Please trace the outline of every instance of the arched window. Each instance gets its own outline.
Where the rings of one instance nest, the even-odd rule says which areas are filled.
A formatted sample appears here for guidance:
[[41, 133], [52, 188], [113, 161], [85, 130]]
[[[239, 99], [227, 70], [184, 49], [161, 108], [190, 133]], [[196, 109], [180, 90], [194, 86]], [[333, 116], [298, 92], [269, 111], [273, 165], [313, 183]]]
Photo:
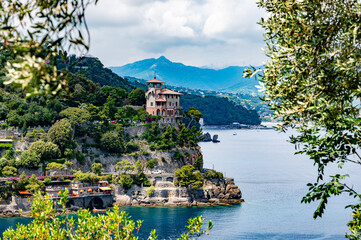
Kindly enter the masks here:
[[160, 110], [158, 108], [157, 113], [157, 115], [160, 115]]

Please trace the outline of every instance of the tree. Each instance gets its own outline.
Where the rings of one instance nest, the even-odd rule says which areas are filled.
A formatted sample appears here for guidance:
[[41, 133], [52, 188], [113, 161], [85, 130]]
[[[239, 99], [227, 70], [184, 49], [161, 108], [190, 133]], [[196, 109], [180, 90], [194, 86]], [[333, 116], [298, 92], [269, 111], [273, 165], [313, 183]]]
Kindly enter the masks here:
[[5, 166], [2, 170], [2, 175], [5, 176], [16, 176], [17, 174], [17, 169], [15, 167], [9, 166]]
[[141, 106], [145, 104], [146, 102], [145, 95], [145, 91], [142, 89], [138, 88], [133, 90], [132, 90], [130, 94], [129, 95], [129, 100], [130, 104], [135, 105]]
[[123, 188], [127, 190], [127, 189], [131, 188], [131, 187], [133, 183], [133, 178], [129, 175], [131, 174], [123, 173], [122, 173], [120, 177], [120, 184], [121, 184]]
[[123, 171], [126, 172], [130, 170], [134, 170], [135, 166], [134, 168], [134, 165], [129, 162], [129, 160], [123, 160], [119, 162], [117, 162], [117, 166], [116, 164], [115, 168]]
[[61, 164], [56, 162], [52, 162], [50, 163], [46, 166], [46, 170], [52, 170], [56, 172], [59, 170], [63, 170], [64, 168], [65, 167]]
[[204, 180], [199, 171], [196, 171], [195, 173], [195, 167], [191, 165], [185, 165], [180, 169], [176, 171], [175, 172], [175, 176], [177, 180], [176, 180], [175, 184], [181, 186], [189, 186], [192, 188], [199, 188], [203, 186], [203, 180]]
[[72, 145], [72, 133], [73, 131], [70, 122], [66, 119], [62, 119], [58, 121], [49, 129], [48, 136], [51, 142], [55, 143], [59, 148], [62, 154], [64, 154], [65, 149], [70, 145]]
[[20, 155], [19, 164], [21, 166], [27, 168], [36, 168], [40, 167], [40, 165], [41, 161], [39, 156], [34, 152], [29, 151], [25, 151]]
[[124, 151], [124, 147], [120, 139], [119, 139], [117, 134], [112, 132], [107, 132], [103, 134], [100, 143], [101, 141], [101, 144], [102, 148], [110, 152], [116, 152], [120, 153]]
[[22, 136], [25, 137], [27, 133], [28, 130], [27, 123], [28, 122], [24, 121], [22, 129]]
[[189, 109], [190, 110], [186, 111], [186, 115], [188, 119], [190, 119], [188, 124], [187, 127], [188, 129], [189, 127], [193, 121], [199, 122], [200, 118], [202, 118], [203, 114], [198, 110], [197, 110], [193, 107], [189, 107]]
[[29, 179], [29, 181], [25, 188], [27, 191], [35, 193], [36, 192], [37, 192], [45, 187], [45, 185], [42, 181], [38, 180], [36, 176], [33, 174]]
[[66, 117], [72, 125], [73, 126], [73, 130], [72, 139], [74, 139], [75, 134], [76, 126], [78, 126], [82, 123], [85, 123], [90, 117], [90, 112], [89, 114], [88, 110], [74, 107], [70, 107], [60, 112], [60, 116]]
[[[141, 220], [136, 221], [132, 220], [126, 212], [120, 210], [119, 206], [116, 204], [112, 210], [108, 210], [106, 214], [93, 214], [88, 210], [78, 210], [76, 219], [66, 215], [60, 218], [56, 217], [57, 213], [52, 200], [48, 194], [44, 196], [37, 192], [34, 197], [30, 215], [34, 220], [27, 225], [20, 224], [16, 229], [10, 228], [3, 233], [3, 239], [57, 239], [61, 240], [70, 239], [72, 240], [79, 239], [89, 240], [94, 239], [108, 239], [121, 240], [123, 239], [134, 240], [138, 239], [137, 233], [140, 229], [142, 222]], [[197, 238], [204, 234], [207, 234], [212, 229], [213, 225], [210, 220], [206, 229], [202, 229], [204, 219], [200, 216], [188, 220], [187, 232], [183, 233], [178, 240], [186, 240], [195, 237]], [[63, 215], [65, 212], [65, 206], [68, 200], [68, 190], [59, 192], [60, 198], [58, 202], [63, 208]], [[158, 237], [155, 230], [151, 230], [148, 240], [156, 240]]]
[[92, 172], [100, 176], [102, 171], [105, 169], [102, 168], [102, 164], [100, 163], [93, 163], [92, 166]]
[[36, 153], [39, 157], [42, 162], [44, 162], [48, 160], [55, 159], [59, 158], [61, 153], [57, 145], [51, 142], [44, 142], [42, 139], [31, 144], [29, 151]]
[[[349, 206], [353, 211], [353, 221], [348, 223], [352, 234], [346, 235], [351, 239], [361, 239], [361, 223], [360, 219], [361, 195], [353, 184], [347, 183], [346, 179], [349, 175], [336, 173], [331, 176], [325, 176], [326, 170], [333, 165], [341, 168], [345, 165], [361, 165], [360, 149], [361, 147], [360, 116], [361, 78], [361, 32], [360, 1], [355, 0], [345, 1], [299, 1], [259, 0], [258, 5], [268, 11], [268, 19], [262, 19], [260, 23], [265, 30], [266, 54], [269, 58], [263, 69], [263, 74], [259, 75], [264, 93], [264, 99], [274, 112], [275, 116], [282, 121], [277, 128], [283, 132], [290, 128], [296, 129], [298, 134], [291, 137], [291, 142], [295, 144], [299, 151], [297, 153], [307, 154], [313, 161], [318, 171], [317, 177], [314, 183], [309, 183], [309, 192], [301, 201], [305, 203], [319, 200], [319, 204], [314, 214], [314, 218], [321, 217], [324, 212], [328, 199], [332, 196], [344, 193], [349, 194], [357, 199], [358, 203], [351, 202]], [[247, 70], [246, 75], [254, 75], [258, 71]]]

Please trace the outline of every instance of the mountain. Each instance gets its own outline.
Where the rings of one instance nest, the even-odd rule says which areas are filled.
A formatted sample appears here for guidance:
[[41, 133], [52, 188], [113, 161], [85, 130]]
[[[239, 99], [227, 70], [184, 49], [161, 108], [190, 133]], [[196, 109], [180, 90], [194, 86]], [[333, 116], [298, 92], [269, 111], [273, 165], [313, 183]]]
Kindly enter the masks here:
[[254, 95], [258, 93], [256, 86], [259, 83], [252, 79], [247, 79], [242, 77], [245, 67], [233, 66], [221, 69], [201, 68], [185, 65], [181, 63], [172, 62], [163, 56], [156, 59], [154, 58], [142, 60], [119, 67], [110, 67], [111, 70], [120, 76], [125, 77], [133, 77], [141, 79], [152, 79], [155, 72], [158, 79], [165, 81], [167, 85], [197, 89], [218, 91], [220, 90], [232, 92], [240, 92]]

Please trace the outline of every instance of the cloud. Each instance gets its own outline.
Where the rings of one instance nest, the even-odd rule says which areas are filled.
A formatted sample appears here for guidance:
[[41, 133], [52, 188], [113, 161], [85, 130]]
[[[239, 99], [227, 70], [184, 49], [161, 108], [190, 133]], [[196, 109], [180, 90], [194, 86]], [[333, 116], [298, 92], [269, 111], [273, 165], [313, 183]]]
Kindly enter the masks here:
[[258, 9], [254, 0], [137, 0], [104, 0], [99, 2], [97, 6], [88, 9], [87, 16], [92, 39], [91, 54], [99, 57], [108, 66], [122, 65], [134, 61], [150, 57], [156, 57], [163, 55], [172, 60], [182, 62], [186, 64], [199, 66], [210, 65], [221, 66], [246, 64], [261, 65], [264, 59], [261, 49], [263, 46], [262, 29], [256, 24], [265, 13]]

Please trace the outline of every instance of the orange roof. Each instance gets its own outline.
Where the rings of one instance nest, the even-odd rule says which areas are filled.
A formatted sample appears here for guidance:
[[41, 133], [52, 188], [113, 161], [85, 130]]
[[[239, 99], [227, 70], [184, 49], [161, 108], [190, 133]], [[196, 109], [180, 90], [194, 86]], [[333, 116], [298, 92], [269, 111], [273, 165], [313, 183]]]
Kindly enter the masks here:
[[166, 102], [166, 100], [161, 98], [157, 98], [159, 99], [156, 99], [156, 101], [162, 102]]
[[20, 194], [32, 195], [32, 193], [25, 191], [21, 191], [21, 190], [17, 192]]
[[156, 77], [153, 78], [155, 79], [152, 79], [145, 82], [147, 83], [165, 83], [163, 81], [156, 79]]
[[171, 90], [164, 88], [166, 89], [162, 89], [160, 93], [160, 94], [171, 95], [184, 95], [175, 91]]

